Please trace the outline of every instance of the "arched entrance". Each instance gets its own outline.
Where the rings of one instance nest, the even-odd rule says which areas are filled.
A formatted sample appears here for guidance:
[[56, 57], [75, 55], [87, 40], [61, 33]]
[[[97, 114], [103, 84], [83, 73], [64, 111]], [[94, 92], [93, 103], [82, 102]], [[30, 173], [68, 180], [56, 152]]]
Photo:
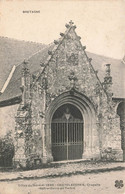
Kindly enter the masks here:
[[[97, 130], [96, 117], [94, 106], [90, 100], [89, 98], [82, 94], [77, 91], [73, 90], [74, 91], [68, 91], [64, 93], [61, 94], [55, 98], [49, 106], [46, 113], [46, 123], [45, 138], [45, 142], [46, 156], [48, 161], [57, 160], [65, 160], [76, 159], [81, 158], [86, 160], [88, 159], [95, 158], [99, 158], [100, 156], [99, 141], [99, 131]], [[68, 107], [73, 119], [76, 123], [76, 124], [71, 123], [70, 125], [68, 122], [68, 126], [71, 130], [68, 129], [68, 134], [65, 138], [64, 134], [62, 136], [61, 134], [67, 131], [67, 129], [65, 129], [67, 123], [67, 119], [66, 117], [64, 122], [65, 127], [62, 131], [61, 128], [63, 124], [59, 124], [59, 121], [63, 123], [63, 116], [66, 112], [66, 106], [64, 105], [68, 105]], [[78, 131], [81, 135], [81, 140], [80, 137], [77, 139], [76, 144], [79, 143], [79, 145], [77, 145], [77, 149], [76, 150], [75, 142], [75, 140], [73, 145], [73, 140], [72, 138], [70, 142], [69, 135], [71, 139], [71, 137], [74, 133], [72, 127], [71, 128], [72, 124], [75, 128], [75, 125], [78, 125]], [[68, 150], [68, 154], [65, 153], [67, 153], [67, 148], [64, 149], [64, 147], [59, 149], [59, 146], [63, 146], [65, 145], [61, 145], [61, 144], [63, 140], [58, 139], [57, 141], [56, 137], [60, 138], [63, 136], [66, 142], [66, 139], [68, 139], [65, 146], [69, 147], [74, 146], [75, 151], [74, 151], [72, 147], [71, 151]], [[62, 156], [62, 151], [61, 149], [66, 150], [62, 157], [61, 154]], [[61, 131], [59, 136], [57, 136], [58, 132], [58, 130], [59, 130]], [[59, 125], [59, 129], [56, 128]], [[72, 145], [68, 145], [71, 143], [72, 141]], [[56, 148], [56, 145], [58, 145], [58, 148]], [[73, 156], [73, 152], [76, 152], [75, 153]], [[82, 151], [82, 155], [81, 157], [81, 153]], [[70, 134], [69, 133], [70, 130]]]
[[52, 148], [52, 153], [54, 161], [69, 160], [80, 159], [82, 158], [83, 148], [83, 137], [84, 131], [83, 133], [84, 125], [83, 118], [81, 113], [79, 109], [73, 105], [71, 104], [65, 104], [61, 106], [55, 111], [55, 112], [52, 119], [51, 128]]

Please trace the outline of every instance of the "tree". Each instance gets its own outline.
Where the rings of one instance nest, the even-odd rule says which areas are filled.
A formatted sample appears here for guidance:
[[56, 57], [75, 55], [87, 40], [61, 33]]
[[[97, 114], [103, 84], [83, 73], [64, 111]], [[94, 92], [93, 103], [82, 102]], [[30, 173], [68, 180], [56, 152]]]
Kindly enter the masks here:
[[13, 166], [12, 165], [12, 159], [14, 155], [14, 145], [11, 131], [10, 131], [2, 138], [0, 138], [0, 166], [5, 167]]

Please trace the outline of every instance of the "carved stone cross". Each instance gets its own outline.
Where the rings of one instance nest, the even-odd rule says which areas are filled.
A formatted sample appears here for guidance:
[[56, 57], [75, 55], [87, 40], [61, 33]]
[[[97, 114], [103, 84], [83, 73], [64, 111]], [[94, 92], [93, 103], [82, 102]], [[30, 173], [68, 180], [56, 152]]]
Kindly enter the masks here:
[[71, 19], [69, 23], [71, 26], [74, 24], [74, 21], [73, 23]]

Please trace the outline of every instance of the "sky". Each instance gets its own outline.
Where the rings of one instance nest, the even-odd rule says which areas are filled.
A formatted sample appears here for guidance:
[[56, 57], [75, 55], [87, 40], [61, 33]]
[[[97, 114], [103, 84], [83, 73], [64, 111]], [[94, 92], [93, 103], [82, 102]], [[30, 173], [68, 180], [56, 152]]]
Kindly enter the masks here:
[[[0, 0], [0, 36], [2, 36], [16, 39], [43, 43], [48, 44], [52, 42], [60, 37], [60, 32], [65, 32], [65, 24], [72, 20], [77, 27], [76, 31], [79, 36], [81, 36], [81, 41], [83, 45], [86, 45], [87, 51], [111, 57], [115, 58], [122, 59], [125, 54], [125, 0], [106, 0], [108, 1], [98, 0], [93, 1], [87, 0], [64, 0], [54, 0], [49, 1], [37, 0]], [[35, 11], [40, 11], [40, 13], [23, 13], [23, 11], [27, 11], [30, 10]]]

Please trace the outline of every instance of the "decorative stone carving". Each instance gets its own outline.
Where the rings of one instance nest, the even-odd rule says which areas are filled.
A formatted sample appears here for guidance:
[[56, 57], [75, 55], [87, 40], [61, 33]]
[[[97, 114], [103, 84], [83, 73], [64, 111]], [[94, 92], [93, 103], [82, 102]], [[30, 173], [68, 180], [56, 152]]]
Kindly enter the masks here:
[[71, 26], [69, 24], [65, 24], [66, 28], [69, 28]]
[[92, 58], [87, 59], [89, 60], [90, 63], [92, 60]]
[[78, 61], [79, 63], [78, 58], [78, 54], [76, 53], [72, 53], [68, 55], [67, 56], [67, 63], [70, 65], [75, 65], [73, 66], [78, 65]]
[[81, 47], [83, 48], [84, 51], [86, 48], [86, 46]]
[[79, 36], [77, 36], [78, 40], [81, 40], [81, 37]]
[[60, 43], [56, 40], [54, 40], [55, 45], [58, 45]]
[[44, 90], [47, 90], [48, 86], [48, 82], [47, 77], [45, 74], [42, 80], [42, 86]]
[[77, 77], [76, 77], [74, 72], [72, 71], [68, 77], [70, 81], [70, 84], [71, 88], [75, 88], [76, 82], [78, 80]]
[[42, 62], [40, 62], [40, 66], [43, 67], [46, 65]]
[[71, 27], [74, 23], [71, 19], [69, 23], [70, 25]]
[[49, 51], [48, 49], [48, 54], [51, 55], [52, 55], [52, 51]]
[[60, 36], [64, 37], [64, 33], [60, 33]]

